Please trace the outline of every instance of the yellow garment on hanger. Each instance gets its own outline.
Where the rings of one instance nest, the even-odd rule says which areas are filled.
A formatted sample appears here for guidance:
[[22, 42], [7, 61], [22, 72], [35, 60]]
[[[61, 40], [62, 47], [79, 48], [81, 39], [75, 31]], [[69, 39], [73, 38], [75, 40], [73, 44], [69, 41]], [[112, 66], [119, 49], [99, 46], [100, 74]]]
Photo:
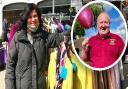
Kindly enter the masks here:
[[[93, 80], [92, 82], [93, 78], [92, 80], [93, 75], [93, 71], [92, 71], [84, 66], [84, 65], [80, 63], [80, 62], [72, 52], [70, 52], [71, 60], [70, 62], [69, 58], [66, 58], [65, 68], [67, 68], [67, 75], [66, 80], [64, 80], [62, 85], [62, 89], [94, 89], [93, 86]], [[50, 56], [50, 61], [48, 69], [48, 89], [54, 89], [54, 87], [56, 84], [56, 61], [57, 51], [53, 52], [52, 52]], [[77, 72], [75, 73], [73, 73], [73, 69], [71, 61], [77, 65]]]
[[86, 87], [85, 85], [86, 88], [84, 89], [93, 89], [94, 84], [93, 83], [93, 74], [92, 70], [91, 70], [87, 68], [86, 69], [86, 75], [85, 73], [86, 77], [85, 81], [86, 79], [85, 83]]
[[51, 53], [50, 56], [50, 60], [48, 68], [48, 84], [47, 82], [48, 86], [48, 89], [54, 89], [54, 88], [56, 84], [56, 61], [57, 55], [57, 51], [55, 51]]
[[[54, 88], [56, 84], [56, 65], [57, 51], [53, 52], [52, 52], [50, 56], [50, 61], [48, 69], [48, 89], [54, 89]], [[73, 70], [72, 65], [69, 59], [69, 58], [64, 59], [66, 60], [65, 64], [65, 68], [67, 68], [67, 73], [66, 80], [63, 80], [62, 87], [62, 89], [73, 89]]]
[[82, 64], [81, 63], [74, 54], [70, 51], [70, 54], [72, 62], [76, 64], [77, 66], [77, 71], [78, 72], [74, 73], [73, 78], [73, 89], [93, 89], [93, 80], [92, 82], [93, 72], [89, 69], [87, 68]]
[[70, 62], [69, 58], [66, 58], [65, 61], [66, 61], [64, 65], [65, 65], [65, 68], [67, 68], [67, 73], [66, 80], [63, 80], [62, 89], [73, 89], [73, 69], [71, 61]]

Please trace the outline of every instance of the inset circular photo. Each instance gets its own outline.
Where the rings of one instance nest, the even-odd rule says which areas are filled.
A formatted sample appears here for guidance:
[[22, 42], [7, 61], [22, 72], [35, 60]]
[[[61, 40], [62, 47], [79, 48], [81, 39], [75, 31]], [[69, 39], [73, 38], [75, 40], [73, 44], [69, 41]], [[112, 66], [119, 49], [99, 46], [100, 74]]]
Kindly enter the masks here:
[[[120, 61], [123, 55], [127, 45], [127, 25], [125, 20], [121, 12], [116, 6], [111, 3], [107, 1], [92, 1], [83, 6], [79, 11], [75, 17], [75, 20], [74, 18], [71, 34], [71, 39], [73, 48], [76, 55], [82, 64], [89, 68], [93, 70], [104, 70], [108, 69], [112, 67]], [[74, 39], [75, 37], [75, 41]]]

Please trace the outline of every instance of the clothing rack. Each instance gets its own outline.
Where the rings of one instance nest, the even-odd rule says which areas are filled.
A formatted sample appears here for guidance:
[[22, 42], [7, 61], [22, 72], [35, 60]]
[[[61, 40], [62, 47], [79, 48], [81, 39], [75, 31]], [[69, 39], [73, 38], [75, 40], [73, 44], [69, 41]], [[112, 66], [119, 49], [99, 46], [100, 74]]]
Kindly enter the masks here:
[[[121, 61], [113, 67], [107, 70], [99, 71], [97, 71], [91, 70], [81, 64], [73, 53], [71, 51], [69, 52], [71, 56], [72, 57], [68, 58], [68, 55], [66, 59], [63, 59], [69, 62], [68, 63], [70, 62], [67, 67], [65, 66], [67, 69], [67, 75], [66, 80], [63, 80], [60, 85], [61, 85], [62, 88], [59, 89], [125, 89], [125, 83], [123, 73], [123, 68], [121, 63], [122, 63]], [[57, 63], [55, 62], [56, 57], [57, 53], [54, 52], [50, 54], [52, 55], [51, 58], [53, 59], [50, 59], [51, 63], [50, 61], [50, 66], [52, 65], [52, 67], [48, 69], [50, 70], [49, 71], [55, 70], [54, 71], [57, 69], [53, 69], [56, 68], [56, 65], [52, 63]], [[77, 72], [74, 73], [73, 70], [68, 70], [71, 68], [73, 68], [72, 63], [75, 63], [77, 67]], [[49, 82], [49, 84], [48, 84], [50, 88], [48, 89], [53, 89], [52, 87], [54, 86], [54, 89], [56, 89], [54, 84], [57, 82], [52, 83], [54, 82]], [[52, 80], [53, 76], [55, 77], [54, 78], [56, 78], [54, 75], [55, 75], [56, 72], [51, 72], [52, 73], [48, 73], [51, 75], [52, 75], [52, 76], [51, 80], [57, 81], [54, 79], [53, 79]], [[68, 81], [70, 78], [70, 82]], [[50, 75], [48, 78], [51, 77]], [[71, 61], [69, 60], [70, 58], [71, 60]], [[55, 59], [53, 58], [54, 57], [55, 57]], [[65, 65], [67, 65], [66, 63]], [[55, 65], [54, 67], [53, 66], [54, 65]], [[51, 86], [52, 84], [53, 86]]]
[[64, 20], [71, 20], [71, 17], [74, 18], [76, 17], [74, 16], [70, 16], [61, 14], [44, 14], [40, 15], [43, 17], [47, 17], [47, 18], [51, 17], [55, 17], [58, 21], [59, 19], [59, 23], [60, 22]]
[[60, 23], [61, 21], [61, 15], [57, 14], [41, 14], [42, 19], [43, 17], [47, 17], [45, 18], [49, 19], [47, 18], [54, 17], [58, 20], [59, 20]]

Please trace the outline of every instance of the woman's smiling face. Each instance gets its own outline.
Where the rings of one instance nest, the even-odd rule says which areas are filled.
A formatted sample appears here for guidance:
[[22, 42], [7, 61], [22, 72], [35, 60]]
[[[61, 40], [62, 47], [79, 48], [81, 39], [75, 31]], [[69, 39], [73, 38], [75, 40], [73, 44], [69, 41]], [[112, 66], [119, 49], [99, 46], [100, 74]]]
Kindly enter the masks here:
[[32, 10], [32, 11], [29, 16], [27, 20], [27, 24], [33, 28], [37, 28], [39, 24], [38, 15], [36, 11], [37, 10]]

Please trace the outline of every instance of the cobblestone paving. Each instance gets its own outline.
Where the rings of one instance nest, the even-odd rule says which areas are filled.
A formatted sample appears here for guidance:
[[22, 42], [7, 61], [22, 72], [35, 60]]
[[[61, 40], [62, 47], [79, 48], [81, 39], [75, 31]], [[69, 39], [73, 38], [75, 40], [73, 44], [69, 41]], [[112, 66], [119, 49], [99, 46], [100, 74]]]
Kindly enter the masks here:
[[0, 72], [0, 89], [5, 89], [5, 70], [1, 71]]

